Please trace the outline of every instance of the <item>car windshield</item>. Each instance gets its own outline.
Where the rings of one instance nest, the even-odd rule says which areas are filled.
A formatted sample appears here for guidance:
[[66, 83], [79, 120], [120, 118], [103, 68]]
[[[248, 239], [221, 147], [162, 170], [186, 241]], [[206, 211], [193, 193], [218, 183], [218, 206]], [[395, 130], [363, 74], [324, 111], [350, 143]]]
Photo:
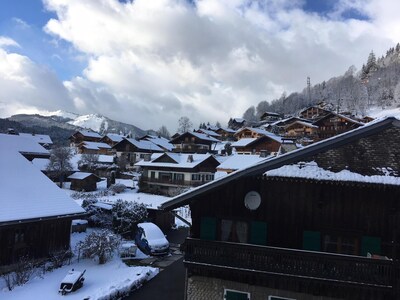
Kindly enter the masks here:
[[151, 223], [141, 223], [139, 226], [144, 229], [144, 233], [147, 239], [161, 239], [165, 238], [165, 237], [162, 231], [155, 225]]

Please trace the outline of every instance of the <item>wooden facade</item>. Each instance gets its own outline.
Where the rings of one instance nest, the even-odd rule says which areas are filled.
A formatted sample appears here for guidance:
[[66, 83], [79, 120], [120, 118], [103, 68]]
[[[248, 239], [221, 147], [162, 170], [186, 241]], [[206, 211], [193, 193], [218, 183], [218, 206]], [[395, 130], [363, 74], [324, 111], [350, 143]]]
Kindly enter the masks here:
[[[243, 293], [252, 294], [251, 299], [265, 299], [266, 295], [259, 297], [261, 291], [268, 289], [269, 294], [298, 300], [319, 299], [400, 299], [400, 185], [398, 175], [400, 171], [400, 149], [396, 146], [400, 141], [400, 121], [392, 117], [374, 124], [304, 148], [236, 172], [215, 182], [174, 198], [168, 203], [162, 204], [164, 208], [172, 209], [180, 205], [189, 204], [192, 216], [191, 236], [185, 243], [185, 264], [190, 278], [188, 291], [194, 291], [205, 282], [210, 282], [209, 287], [223, 291], [226, 284], [241, 286]], [[295, 174], [284, 168], [293, 164], [300, 170], [307, 164], [319, 165], [314, 179], [309, 173]], [[331, 172], [342, 171], [353, 172], [350, 180], [348, 176], [333, 178]], [[331, 175], [324, 177], [316, 177], [321, 170]], [[196, 299], [196, 294], [188, 292], [189, 300]], [[376, 175], [380, 179], [372, 180], [368, 176]]]
[[306, 122], [298, 121], [294, 121], [294, 122], [286, 126], [285, 127], [285, 136], [289, 137], [293, 137], [297, 139], [300, 139], [305, 137], [311, 139], [313, 139], [317, 137], [318, 133], [318, 126]]
[[330, 111], [317, 106], [312, 106], [305, 109], [299, 113], [299, 117], [305, 119], [311, 120], [315, 120], [320, 118], [330, 113]]
[[[186, 132], [173, 139], [169, 142], [174, 145], [174, 152], [185, 153], [194, 153], [203, 154], [207, 153], [212, 152], [212, 145], [219, 142], [216, 138], [209, 138], [203, 134], [199, 134], [197, 135], [190, 132]], [[198, 135], [203, 135], [205, 138], [199, 138]]]
[[348, 131], [359, 127], [365, 125], [360, 122], [347, 117], [342, 115], [336, 114], [331, 112], [312, 124], [319, 127], [317, 138], [317, 140], [323, 140]]
[[260, 155], [264, 150], [268, 153], [278, 152], [279, 149], [281, 145], [281, 143], [273, 139], [266, 136], [261, 136], [263, 137], [258, 138], [254, 141], [244, 146], [233, 146], [236, 150], [237, 153], [242, 154], [253, 154]]
[[47, 258], [50, 254], [60, 250], [68, 250], [70, 246], [71, 217], [61, 217], [45, 220], [34, 220], [23, 222], [17, 222], [9, 224], [4, 224], [0, 226], [0, 274], [2, 269], [1, 266], [3, 266], [3, 271], [7, 270], [5, 266], [9, 266], [18, 261], [19, 258], [23, 255], [27, 255], [31, 258], [38, 259], [43, 258]]
[[101, 178], [93, 174], [90, 175], [84, 178], [70, 178], [71, 182], [70, 188], [71, 190], [82, 191], [88, 192], [97, 190], [97, 182], [101, 181]]
[[98, 134], [93, 132], [89, 132], [91, 133], [87, 135], [84, 133], [87, 131], [77, 131], [70, 137], [69, 138], [71, 146], [76, 146], [85, 141], [95, 142], [99, 142], [101, 140], [101, 136]]

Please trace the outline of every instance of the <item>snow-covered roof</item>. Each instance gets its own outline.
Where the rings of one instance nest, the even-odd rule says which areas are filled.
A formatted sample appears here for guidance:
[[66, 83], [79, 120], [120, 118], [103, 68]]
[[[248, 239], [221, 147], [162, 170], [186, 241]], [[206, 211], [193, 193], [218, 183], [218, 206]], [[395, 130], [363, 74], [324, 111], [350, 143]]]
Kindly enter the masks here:
[[237, 170], [245, 168], [266, 159], [268, 159], [271, 157], [261, 157], [258, 155], [243, 155], [235, 154], [237, 155], [232, 155], [230, 156], [223, 162], [218, 166], [218, 169]]
[[222, 136], [212, 130], [200, 129], [198, 130], [202, 132], [199, 133], [203, 133], [210, 136], [214, 137], [218, 137]]
[[40, 170], [43, 171], [45, 171], [46, 170], [48, 165], [49, 165], [50, 160], [46, 158], [34, 158], [31, 163]]
[[41, 155], [50, 155], [49, 151], [43, 147], [35, 140], [29, 137], [18, 135], [0, 134], [0, 141], [1, 149], [6, 148], [17, 152]]
[[124, 136], [119, 134], [109, 133], [105, 135], [107, 137], [112, 141], [117, 143], [123, 140], [124, 138]]
[[244, 147], [252, 143], [258, 139], [259, 138], [243, 138], [237, 141], [232, 143], [231, 146], [234, 147]]
[[241, 118], [234, 118], [233, 120], [238, 123], [242, 123], [246, 121], [245, 119]]
[[91, 137], [99, 138], [103, 137], [99, 134], [95, 132], [87, 130], [79, 130], [78, 132], [82, 134], [82, 135], [86, 137]]
[[299, 120], [295, 121], [287, 125], [286, 128], [288, 128], [294, 125], [294, 124], [298, 124], [304, 126], [312, 128], [319, 128], [319, 127], [310, 123], [302, 121], [297, 121]]
[[153, 136], [149, 136], [145, 139], [155, 144], [156, 145], [161, 147], [169, 151], [172, 151], [175, 147], [166, 139], [162, 137]]
[[220, 129], [226, 132], [231, 133], [236, 133], [236, 130], [226, 127], [222, 127], [217, 130], [219, 130]]
[[95, 150], [104, 149], [111, 149], [111, 146], [105, 143], [98, 142], [94, 142], [84, 141], [79, 145], [87, 149]]
[[216, 143], [220, 142], [219, 140], [211, 136], [206, 135], [206, 134], [195, 132], [191, 132], [189, 133], [197, 137], [202, 140], [205, 140], [213, 142], [218, 142]]
[[[135, 166], [158, 167], [168, 167], [190, 169], [195, 167], [213, 155], [209, 154], [196, 154], [174, 153], [165, 153], [157, 156], [152, 156], [150, 161], [145, 161], [143, 160], [135, 164]], [[169, 156], [175, 162], [159, 162], [155, 161], [160, 157], [165, 155]], [[191, 155], [192, 159], [189, 158]]]
[[160, 151], [162, 152], [163, 150], [162, 148], [150, 141], [146, 140], [141, 140], [139, 141], [135, 139], [131, 138], [126, 138], [127, 141], [136, 147], [140, 150]]
[[[17, 147], [1, 147], [0, 150], [0, 189], [1, 193], [0, 200], [0, 223], [3, 223], [23, 220], [70, 215], [81, 214], [85, 212], [80, 206], [36, 167], [19, 153]], [[2, 145], [5, 139], [1, 137], [0, 142]]]
[[23, 133], [19, 133], [20, 136], [22, 136], [34, 139], [37, 143], [42, 144], [46, 144], [50, 145], [53, 144], [53, 143], [49, 135], [39, 134]]
[[249, 130], [254, 132], [260, 135], [262, 135], [270, 138], [280, 143], [282, 142], [282, 138], [279, 136], [263, 129], [259, 128], [256, 128], [246, 127], [242, 129], [238, 131], [237, 131], [235, 135], [238, 135], [241, 131], [245, 130]]
[[290, 165], [286, 165], [276, 169], [270, 170], [263, 174], [269, 177], [273, 176], [284, 177], [289, 177], [310, 179], [317, 180], [342, 181], [356, 182], [373, 183], [387, 184], [394, 185], [400, 185], [400, 177], [393, 176], [388, 174], [389, 175], [374, 175], [370, 176], [364, 175], [347, 170], [343, 170], [339, 172], [333, 172], [322, 168], [318, 166], [316, 162], [312, 161], [313, 162], [300, 162], [296, 164]]
[[69, 176], [68, 175], [68, 179], [75, 179], [82, 180], [92, 175], [97, 176], [91, 173], [83, 172], [76, 172], [74, 173]]

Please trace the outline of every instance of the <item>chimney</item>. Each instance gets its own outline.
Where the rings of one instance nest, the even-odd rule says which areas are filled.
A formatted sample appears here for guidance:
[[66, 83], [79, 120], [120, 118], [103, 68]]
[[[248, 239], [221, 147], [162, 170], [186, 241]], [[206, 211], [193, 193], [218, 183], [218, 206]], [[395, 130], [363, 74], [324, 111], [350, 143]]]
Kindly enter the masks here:
[[193, 161], [193, 156], [191, 153], [189, 156], [188, 154], [187, 162], [192, 163]]

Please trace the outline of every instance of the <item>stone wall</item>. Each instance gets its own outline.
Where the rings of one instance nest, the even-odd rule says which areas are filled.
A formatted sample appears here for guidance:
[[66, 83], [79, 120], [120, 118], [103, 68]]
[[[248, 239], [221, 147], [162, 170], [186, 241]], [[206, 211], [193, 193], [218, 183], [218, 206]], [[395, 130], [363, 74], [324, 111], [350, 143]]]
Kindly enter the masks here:
[[268, 296], [282, 297], [283, 299], [298, 300], [338, 300], [335, 298], [323, 297], [304, 294], [287, 291], [279, 290], [237, 282], [200, 276], [191, 276], [187, 281], [187, 300], [224, 300], [224, 291], [225, 289], [238, 291], [248, 293], [250, 294], [250, 300], [268, 300]]
[[316, 161], [319, 167], [336, 172], [346, 169], [358, 173], [366, 175], [400, 175], [400, 128], [395, 126], [368, 137], [362, 138], [350, 144], [334, 149], [332, 149], [314, 156], [312, 160]]

